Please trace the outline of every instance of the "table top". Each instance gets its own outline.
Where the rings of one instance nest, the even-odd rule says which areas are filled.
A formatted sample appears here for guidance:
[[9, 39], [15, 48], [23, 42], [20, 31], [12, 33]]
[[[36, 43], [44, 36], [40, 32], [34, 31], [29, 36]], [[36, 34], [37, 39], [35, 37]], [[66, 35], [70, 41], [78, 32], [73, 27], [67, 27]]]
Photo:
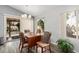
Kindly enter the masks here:
[[41, 35], [35, 34], [25, 34], [25, 37], [28, 38], [28, 43], [29, 47], [32, 47], [36, 45], [36, 41], [37, 42], [41, 40]]
[[28, 38], [41, 35], [42, 36], [44, 34], [27, 34], [29, 33], [23, 35], [27, 36]]

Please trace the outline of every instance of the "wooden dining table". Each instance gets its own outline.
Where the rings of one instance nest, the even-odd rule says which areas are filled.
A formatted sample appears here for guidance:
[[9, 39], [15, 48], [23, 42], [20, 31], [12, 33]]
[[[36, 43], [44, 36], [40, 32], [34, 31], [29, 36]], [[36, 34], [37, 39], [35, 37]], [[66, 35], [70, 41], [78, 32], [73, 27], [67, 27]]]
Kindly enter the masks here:
[[31, 48], [37, 45], [36, 43], [41, 40], [42, 35], [33, 34], [27, 35], [29, 34], [25, 34], [25, 37], [29, 39], [27, 39], [28, 43], [28, 47]]

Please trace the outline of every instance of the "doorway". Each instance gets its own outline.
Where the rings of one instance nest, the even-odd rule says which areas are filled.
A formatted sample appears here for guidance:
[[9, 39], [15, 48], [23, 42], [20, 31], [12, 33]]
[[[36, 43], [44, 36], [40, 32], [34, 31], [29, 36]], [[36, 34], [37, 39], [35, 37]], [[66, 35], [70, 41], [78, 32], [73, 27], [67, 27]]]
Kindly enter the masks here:
[[4, 35], [5, 41], [9, 41], [15, 39], [17, 39], [19, 37], [20, 27], [20, 16], [5, 16], [4, 19]]

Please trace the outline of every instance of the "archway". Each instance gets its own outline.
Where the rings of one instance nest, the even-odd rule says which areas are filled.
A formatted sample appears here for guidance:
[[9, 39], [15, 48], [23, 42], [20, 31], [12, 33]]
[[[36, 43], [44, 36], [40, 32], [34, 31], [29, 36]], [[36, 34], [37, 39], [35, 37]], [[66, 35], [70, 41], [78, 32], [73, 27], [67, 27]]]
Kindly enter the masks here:
[[39, 21], [38, 19], [37, 26], [37, 33], [41, 33], [44, 32], [44, 22], [41, 18]]

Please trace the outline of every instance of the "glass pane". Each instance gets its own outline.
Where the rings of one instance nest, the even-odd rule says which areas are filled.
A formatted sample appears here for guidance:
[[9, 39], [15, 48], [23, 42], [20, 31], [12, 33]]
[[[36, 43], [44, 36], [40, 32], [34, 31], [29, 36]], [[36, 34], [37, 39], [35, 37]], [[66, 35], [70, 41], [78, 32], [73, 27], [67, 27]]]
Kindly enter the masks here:
[[76, 19], [75, 12], [69, 12], [71, 13], [67, 13], [67, 17], [66, 26], [66, 35], [69, 37], [76, 38], [76, 34], [77, 36], [76, 31]]

